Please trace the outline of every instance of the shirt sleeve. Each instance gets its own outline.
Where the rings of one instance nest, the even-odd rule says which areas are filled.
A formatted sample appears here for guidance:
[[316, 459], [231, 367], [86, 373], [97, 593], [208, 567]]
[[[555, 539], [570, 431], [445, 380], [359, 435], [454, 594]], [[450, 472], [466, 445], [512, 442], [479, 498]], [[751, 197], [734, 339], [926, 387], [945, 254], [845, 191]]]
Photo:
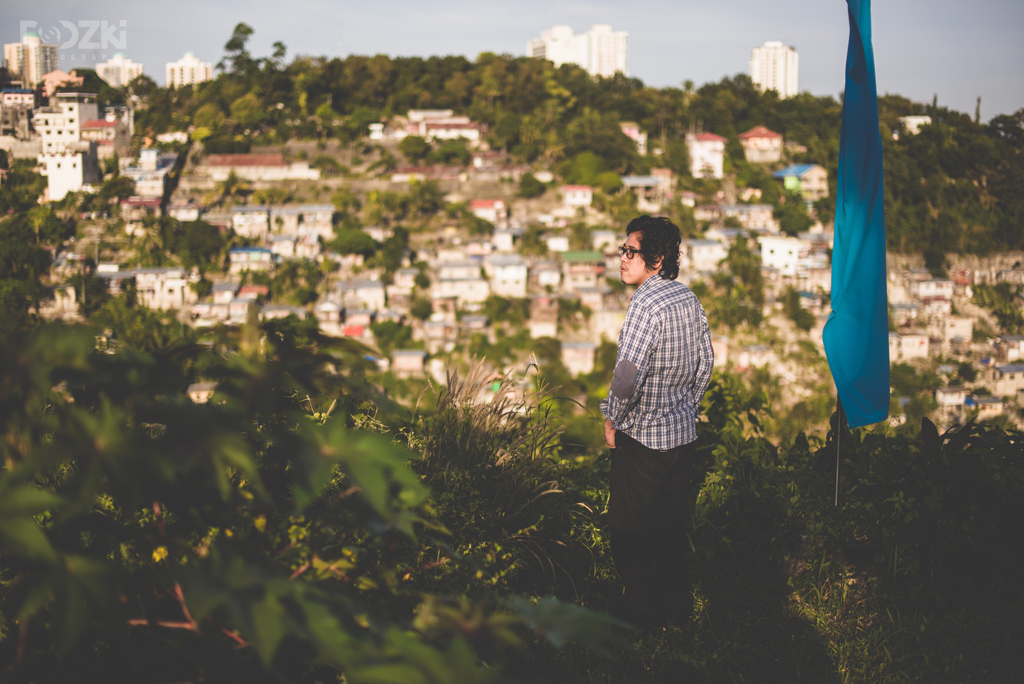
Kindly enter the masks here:
[[609, 419], [615, 429], [621, 430], [631, 427], [623, 422], [638, 403], [651, 366], [651, 359], [657, 346], [661, 331], [661, 322], [645, 308], [630, 306], [620, 334], [618, 354], [608, 397], [601, 404], [601, 411], [605, 418]]
[[709, 327], [704, 309], [698, 304], [699, 315], [698, 340], [699, 360], [694, 374], [694, 378], [690, 388], [694, 403], [695, 411], [699, 416], [702, 399], [710, 381], [714, 364], [714, 355]]

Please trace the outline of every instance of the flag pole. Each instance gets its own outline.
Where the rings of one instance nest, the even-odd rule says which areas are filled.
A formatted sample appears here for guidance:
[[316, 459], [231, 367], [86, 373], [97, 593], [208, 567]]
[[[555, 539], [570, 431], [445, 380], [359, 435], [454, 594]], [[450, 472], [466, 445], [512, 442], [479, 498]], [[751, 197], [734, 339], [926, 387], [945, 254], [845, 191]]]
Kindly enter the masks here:
[[837, 390], [837, 415], [836, 438], [836, 464], [835, 487], [835, 506], [838, 507], [839, 484], [840, 464], [840, 443], [843, 420], [843, 407], [841, 399], [838, 395]]

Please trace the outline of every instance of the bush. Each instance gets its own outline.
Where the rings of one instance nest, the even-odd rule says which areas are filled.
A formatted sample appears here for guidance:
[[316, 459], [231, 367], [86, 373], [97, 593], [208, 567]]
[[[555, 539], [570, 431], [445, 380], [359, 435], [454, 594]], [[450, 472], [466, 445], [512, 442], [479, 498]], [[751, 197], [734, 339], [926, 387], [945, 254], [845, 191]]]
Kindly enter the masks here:
[[546, 190], [546, 186], [531, 173], [527, 172], [520, 178], [519, 187], [517, 191], [517, 196], [526, 199], [530, 199], [542, 196]]

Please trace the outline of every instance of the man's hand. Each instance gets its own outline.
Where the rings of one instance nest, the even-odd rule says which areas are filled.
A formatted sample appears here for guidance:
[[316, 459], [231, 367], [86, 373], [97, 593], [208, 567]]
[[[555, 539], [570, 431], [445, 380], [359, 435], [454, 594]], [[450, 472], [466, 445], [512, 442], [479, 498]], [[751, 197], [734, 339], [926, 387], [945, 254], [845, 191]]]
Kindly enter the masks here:
[[605, 419], [604, 424], [604, 437], [607, 444], [610, 448], [616, 448], [615, 441], [615, 437], [616, 431], [612, 425], [611, 421], [609, 419]]

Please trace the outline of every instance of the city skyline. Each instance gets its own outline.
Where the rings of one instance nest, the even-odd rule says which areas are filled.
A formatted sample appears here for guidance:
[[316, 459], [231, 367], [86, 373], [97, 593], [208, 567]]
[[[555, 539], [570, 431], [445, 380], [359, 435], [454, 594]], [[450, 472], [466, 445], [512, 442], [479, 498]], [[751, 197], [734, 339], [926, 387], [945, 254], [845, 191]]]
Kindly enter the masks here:
[[[629, 34], [629, 73], [652, 87], [679, 86], [687, 79], [699, 85], [747, 72], [751, 48], [773, 39], [794, 46], [804, 57], [800, 77], [801, 90], [836, 97], [842, 88], [848, 28], [844, 1], [782, 0], [770, 6], [745, 0], [712, 7], [692, 2], [676, 4], [655, 0], [624, 7], [601, 1], [585, 3], [553, 2], [484, 7], [458, 0], [434, 7], [408, 3], [381, 8], [319, 0], [298, 0], [285, 6], [263, 0], [248, 3], [232, 0], [205, 3], [183, 0], [175, 13], [158, 14], [145, 6], [119, 1], [104, 2], [86, 12], [79, 3], [56, 0], [42, 9], [27, 0], [14, 0], [0, 9], [3, 43], [18, 42], [21, 21], [35, 21], [41, 27], [61, 27], [60, 21], [126, 21], [127, 48], [109, 50], [103, 61], [118, 52], [147, 67], [147, 74], [163, 86], [163, 66], [190, 50], [203, 61], [218, 63], [234, 25], [243, 20], [256, 30], [249, 48], [255, 56], [270, 56], [272, 43], [279, 40], [288, 45], [288, 60], [298, 54], [329, 57], [380, 53], [399, 56], [463, 55], [472, 60], [485, 51], [523, 56], [525, 43], [547, 27], [563, 24], [581, 32], [593, 24], [608, 24]], [[985, 0], [970, 6], [950, 1], [899, 0], [874, 7], [874, 36], [880, 93], [898, 94], [927, 103], [937, 94], [939, 104], [973, 114], [977, 96], [982, 96], [982, 120], [1024, 108], [1024, 75], [1017, 66], [1024, 57], [1024, 46], [1018, 38], [1024, 5], [1006, 0]], [[58, 66], [65, 71], [94, 63], [64, 59]]]

